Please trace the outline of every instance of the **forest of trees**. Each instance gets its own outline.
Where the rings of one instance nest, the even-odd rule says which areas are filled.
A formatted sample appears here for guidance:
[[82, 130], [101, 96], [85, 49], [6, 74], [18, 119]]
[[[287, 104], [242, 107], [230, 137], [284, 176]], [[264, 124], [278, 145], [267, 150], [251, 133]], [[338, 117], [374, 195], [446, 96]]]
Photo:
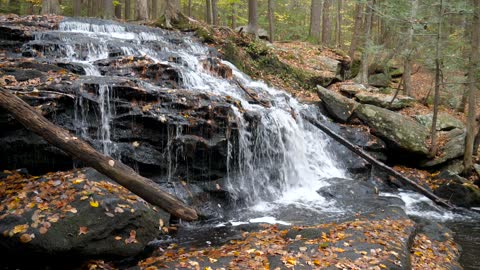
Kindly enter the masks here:
[[[439, 105], [443, 99], [458, 99], [457, 110], [466, 114], [468, 120], [465, 161], [467, 172], [472, 166], [472, 153], [476, 153], [480, 141], [476, 117], [476, 96], [478, 88], [479, 34], [480, 29], [479, 10], [480, 0], [267, 0], [76, 0], [1, 0], [0, 5], [0, 12], [5, 13], [30, 14], [59, 14], [69, 16], [85, 16], [127, 20], [149, 20], [164, 19], [167, 26], [181, 13], [213, 25], [233, 27], [244, 26], [247, 32], [258, 33], [260, 29], [267, 29], [269, 40], [279, 41], [301, 40], [344, 51], [354, 60], [359, 60], [357, 82], [368, 84], [368, 75], [373, 63], [380, 67], [395, 63], [402, 66], [404, 71], [400, 86], [404, 94], [419, 98], [412, 86], [412, 74], [419, 65], [431, 71], [435, 78], [428, 95], [424, 97], [424, 102], [431, 104], [434, 112], [433, 125], [435, 127]], [[436, 153], [437, 137], [436, 132], [431, 133], [432, 156]]]

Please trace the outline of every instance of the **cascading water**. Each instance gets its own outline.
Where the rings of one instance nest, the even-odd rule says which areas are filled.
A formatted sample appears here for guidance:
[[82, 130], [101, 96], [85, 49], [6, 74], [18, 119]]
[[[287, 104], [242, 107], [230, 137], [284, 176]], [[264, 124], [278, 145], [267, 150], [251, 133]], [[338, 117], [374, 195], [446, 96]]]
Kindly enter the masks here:
[[[239, 101], [244, 112], [232, 105], [238, 127], [238, 142], [229, 142], [229, 161], [227, 185], [234, 197], [250, 204], [266, 201], [274, 201], [288, 203], [300, 202], [326, 204], [316, 192], [319, 187], [326, 185], [322, 180], [326, 178], [346, 176], [332, 153], [327, 150], [328, 138], [323, 134], [297, 116], [300, 112], [307, 113], [315, 110], [314, 106], [301, 104], [288, 94], [269, 87], [265, 83], [252, 80], [228, 62], [222, 62], [233, 70], [234, 81], [215, 76], [203, 68], [202, 62], [211, 56], [209, 48], [186, 36], [181, 40], [168, 31], [139, 26], [123, 25], [107, 21], [80, 19], [68, 19], [61, 23], [58, 31], [39, 33], [29, 46], [42, 51], [43, 55], [49, 58], [77, 64], [83, 68], [86, 76], [101, 77], [101, 73], [95, 65], [95, 61], [107, 58], [112, 55], [135, 56], [144, 56], [158, 63], [165, 63], [174, 56], [175, 61], [168, 63], [181, 73], [182, 83], [179, 87], [207, 93], [211, 95], [228, 96]], [[111, 122], [114, 118], [112, 94], [108, 85], [99, 85], [97, 101], [100, 113], [98, 136], [103, 152], [110, 155], [114, 152], [114, 144], [110, 137]], [[273, 106], [269, 107], [249, 103], [248, 98], [238, 83], [257, 92], [261, 96], [270, 101]], [[88, 136], [82, 108], [78, 108], [76, 114], [79, 132], [83, 136]], [[167, 150], [169, 162], [168, 176], [170, 180], [174, 171], [176, 157]], [[255, 124], [244, 118], [245, 113], [256, 116]], [[61, 40], [61, 45], [48, 46], [48, 41]], [[76, 102], [79, 107], [84, 106], [81, 96]], [[179, 136], [177, 131], [169, 137]]]

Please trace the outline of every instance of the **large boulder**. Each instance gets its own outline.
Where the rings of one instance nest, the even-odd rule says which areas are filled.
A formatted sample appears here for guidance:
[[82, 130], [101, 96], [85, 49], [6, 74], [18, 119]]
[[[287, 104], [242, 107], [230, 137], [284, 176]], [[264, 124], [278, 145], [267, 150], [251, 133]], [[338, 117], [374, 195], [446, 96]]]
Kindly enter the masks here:
[[392, 95], [378, 93], [360, 92], [355, 95], [356, 99], [363, 104], [369, 104], [388, 109], [395, 110], [399, 110], [408, 107], [412, 106], [415, 101], [413, 98], [405, 96], [397, 96], [392, 103], [394, 96]]
[[443, 198], [447, 199], [454, 204], [459, 206], [466, 207], [480, 207], [480, 191], [479, 187], [473, 184], [469, 183], [464, 183], [457, 181], [449, 181], [439, 187], [435, 190], [435, 194]]
[[388, 146], [401, 151], [420, 155], [427, 156], [429, 152], [426, 142], [429, 134], [427, 129], [409, 117], [391, 111], [386, 109], [371, 105], [361, 104], [355, 111], [355, 115], [367, 125], [370, 127], [372, 132], [385, 140]]
[[439, 152], [435, 158], [431, 160], [421, 163], [422, 166], [427, 167], [431, 167], [439, 165], [444, 163], [450, 160], [463, 156], [465, 147], [465, 130], [455, 129], [451, 131], [446, 135], [447, 144], [446, 143], [440, 147]]
[[75, 258], [88, 257], [123, 257], [136, 255], [143, 251], [149, 242], [162, 235], [170, 220], [170, 215], [162, 210], [148, 204], [140, 198], [92, 169], [87, 169], [53, 173], [38, 177], [28, 177], [17, 172], [7, 173], [1, 181], [0, 191], [0, 231], [3, 232], [0, 243], [0, 252], [14, 256], [21, 256], [23, 260], [31, 258], [41, 258], [46, 259], [51, 256], [63, 256]]
[[370, 85], [377, 87], [385, 88], [389, 86], [391, 82], [391, 81], [389, 76], [383, 73], [377, 73], [379, 74], [374, 74], [369, 76], [368, 81]]
[[[437, 119], [437, 130], [440, 131], [448, 131], [456, 128], [460, 129], [464, 129], [466, 127], [465, 126], [462, 121], [461, 121], [454, 117], [450, 114], [446, 113], [439, 113]], [[421, 124], [427, 127], [427, 128], [431, 128], [432, 124], [433, 114], [429, 114], [425, 115], [417, 115], [413, 117]]]
[[317, 86], [317, 93], [326, 109], [331, 116], [336, 120], [343, 122], [347, 122], [348, 121], [359, 104], [355, 101], [320, 86]]

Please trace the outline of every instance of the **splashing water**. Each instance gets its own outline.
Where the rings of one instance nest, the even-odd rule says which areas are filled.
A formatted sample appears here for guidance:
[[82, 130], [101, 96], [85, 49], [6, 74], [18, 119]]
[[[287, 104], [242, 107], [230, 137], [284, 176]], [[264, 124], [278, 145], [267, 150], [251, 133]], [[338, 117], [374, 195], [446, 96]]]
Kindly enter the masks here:
[[[209, 48], [195, 41], [191, 38], [163, 30], [131, 25], [123, 25], [113, 22], [89, 19], [68, 19], [60, 24], [59, 30], [37, 34], [36, 39], [30, 45], [39, 47], [42, 41], [59, 41], [52, 47], [44, 46], [42, 54], [46, 57], [76, 63], [83, 67], [87, 76], [102, 76], [94, 64], [96, 60], [108, 58], [112, 52], [126, 56], [144, 56], [158, 63], [166, 62], [179, 71], [182, 81], [180, 87], [203, 92], [213, 95], [228, 96], [239, 101], [243, 109], [242, 113], [237, 107], [231, 105], [238, 127], [238, 138], [234, 141], [229, 141], [228, 177], [227, 182], [228, 188], [235, 198], [251, 205], [256, 204], [262, 206], [264, 201], [283, 203], [299, 203], [304, 205], [327, 204], [317, 193], [318, 188], [327, 185], [322, 179], [334, 177], [345, 177], [346, 174], [327, 147], [329, 140], [325, 135], [296, 116], [303, 112], [316, 111], [314, 106], [302, 104], [286, 93], [275, 89], [262, 82], [252, 80], [229, 62], [221, 61], [232, 69], [235, 81], [217, 77], [204, 70], [202, 62], [211, 57]], [[102, 144], [103, 153], [110, 155], [114, 152], [114, 144], [111, 139], [111, 124], [114, 114], [112, 103], [112, 91], [108, 85], [101, 85], [98, 91], [98, 104], [100, 113], [98, 137]], [[238, 83], [257, 92], [259, 96], [269, 100], [273, 106], [268, 108], [257, 104], [249, 103], [248, 98]], [[78, 109], [76, 114], [81, 124], [76, 128], [86, 137], [85, 121], [81, 119], [83, 110]], [[169, 155], [169, 180], [174, 172], [175, 157]], [[244, 118], [247, 113], [255, 118], [253, 122]], [[180, 60], [167, 62], [173, 56]], [[77, 106], [83, 106], [82, 100], [78, 99]], [[174, 135], [169, 133], [169, 137], [177, 137], [178, 129]]]

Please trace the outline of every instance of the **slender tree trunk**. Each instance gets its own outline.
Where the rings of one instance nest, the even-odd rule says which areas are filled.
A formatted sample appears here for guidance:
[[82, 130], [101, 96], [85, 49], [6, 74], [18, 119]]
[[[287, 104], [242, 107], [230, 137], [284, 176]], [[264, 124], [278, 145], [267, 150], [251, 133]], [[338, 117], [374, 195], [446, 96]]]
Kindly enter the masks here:
[[115, 6], [115, 18], [118, 19], [122, 19], [122, 5], [121, 3], [117, 3]]
[[362, 25], [362, 16], [363, 4], [359, 3], [357, 3], [355, 7], [355, 18], [354, 27], [352, 35], [351, 45], [350, 46], [349, 55], [353, 63], [354, 58], [358, 43], [359, 40], [358, 35], [360, 32]]
[[232, 10], [232, 14], [231, 23], [232, 29], [238, 28], [237, 27], [237, 3], [235, 2], [233, 2], [231, 6]]
[[250, 33], [256, 36], [258, 35], [258, 17], [257, 12], [258, 8], [258, 4], [257, 0], [249, 0], [248, 3], [248, 22], [247, 33]]
[[148, 1], [146, 0], [137, 0], [137, 20], [143, 21], [148, 19], [149, 12], [148, 11]]
[[42, 5], [41, 13], [44, 14], [58, 14], [60, 13], [60, 9], [59, 0], [43, 0]]
[[103, 4], [101, 0], [95, 0], [94, 3], [95, 7], [94, 8], [94, 15], [95, 17], [99, 17], [102, 16]]
[[439, 11], [439, 18], [437, 34], [436, 42], [435, 57], [436, 72], [435, 73], [435, 80], [434, 103], [434, 109], [432, 121], [431, 134], [431, 141], [430, 156], [434, 157], [436, 155], [438, 147], [437, 144], [437, 126], [438, 110], [440, 99], [440, 94], [441, 72], [441, 52], [442, 48], [441, 45], [443, 17], [444, 9], [443, 4], [443, 0], [440, 0]]
[[187, 14], [190, 18], [192, 16], [191, 11], [192, 13], [192, 0], [188, 0]]
[[87, 0], [87, 15], [88, 17], [92, 17], [93, 15], [93, 0]]
[[152, 0], [152, 19], [158, 19], [159, 11], [159, 0]]
[[468, 103], [467, 126], [464, 160], [464, 174], [468, 175], [472, 172], [473, 164], [474, 144], [475, 140], [476, 124], [475, 118], [476, 114], [476, 109], [477, 75], [480, 56], [479, 58], [480, 36], [480, 0], [472, 0], [474, 8], [473, 22], [471, 44], [471, 55], [468, 76]]
[[112, 19], [114, 15], [114, 10], [113, 1], [111, 0], [103, 0], [103, 13], [102, 17], [105, 19]]
[[364, 39], [364, 46], [362, 55], [362, 59], [358, 76], [357, 81], [362, 84], [368, 84], [369, 66], [369, 49], [371, 42], [371, 28], [373, 16], [373, 7], [375, 3], [375, 0], [367, 0], [366, 15], [365, 32]]
[[73, 14], [75, 17], [79, 17], [81, 16], [82, 2], [81, 0], [74, 0], [73, 7]]
[[131, 8], [132, 10], [131, 4], [131, 0], [125, 0], [125, 20], [131, 20], [132, 16], [131, 15]]
[[316, 42], [320, 42], [321, 34], [322, 9], [323, 5], [323, 1], [321, 0], [312, 0], [311, 5], [310, 27], [310, 31], [309, 33], [310, 37], [314, 39]]
[[404, 62], [404, 71], [403, 75], [404, 89], [405, 95], [410, 96], [412, 95], [412, 90], [411, 79], [412, 71], [413, 59], [415, 55], [415, 46], [413, 46], [414, 31], [414, 27], [417, 14], [418, 4], [418, 0], [411, 0], [411, 13], [407, 41], [406, 47], [408, 51], [405, 57]]
[[218, 16], [218, 0], [211, 0], [212, 10], [212, 21], [213, 25], [219, 25]]
[[207, 23], [208, 24], [212, 24], [213, 20], [212, 15], [212, 0], [206, 0], [205, 20]]
[[274, 5], [273, 0], [268, 0], [268, 10], [269, 28], [269, 36], [270, 42], [274, 43], [274, 38], [275, 34], [274, 30]]
[[343, 4], [343, 0], [337, 0], [337, 6], [336, 25], [336, 36], [335, 34], [336, 46], [337, 48], [341, 48], [343, 46], [342, 37], [342, 14]]
[[167, 27], [171, 27], [171, 23], [172, 21], [177, 19], [178, 18], [179, 8], [180, 8], [178, 2], [175, 0], [166, 0], [166, 3], [164, 11], [165, 22]]
[[120, 162], [98, 152], [94, 148], [84, 141], [72, 135], [68, 131], [53, 124], [25, 102], [9, 92], [5, 89], [0, 89], [0, 107], [2, 107], [14, 116], [16, 120], [26, 128], [43, 138], [52, 145], [62, 150], [71, 156], [82, 161], [87, 165], [92, 167], [99, 172], [105, 175], [152, 204], [160, 207], [173, 215], [186, 220], [193, 220], [197, 219], [197, 214], [195, 210], [191, 208], [175, 197], [165, 192], [153, 181], [137, 174], [134, 170]]
[[323, 11], [323, 15], [322, 22], [323, 20], [322, 26], [323, 30], [322, 31], [322, 45], [326, 46], [330, 46], [331, 44], [331, 32], [332, 34], [331, 27], [330, 10], [331, 8], [332, 0], [324, 0]]

